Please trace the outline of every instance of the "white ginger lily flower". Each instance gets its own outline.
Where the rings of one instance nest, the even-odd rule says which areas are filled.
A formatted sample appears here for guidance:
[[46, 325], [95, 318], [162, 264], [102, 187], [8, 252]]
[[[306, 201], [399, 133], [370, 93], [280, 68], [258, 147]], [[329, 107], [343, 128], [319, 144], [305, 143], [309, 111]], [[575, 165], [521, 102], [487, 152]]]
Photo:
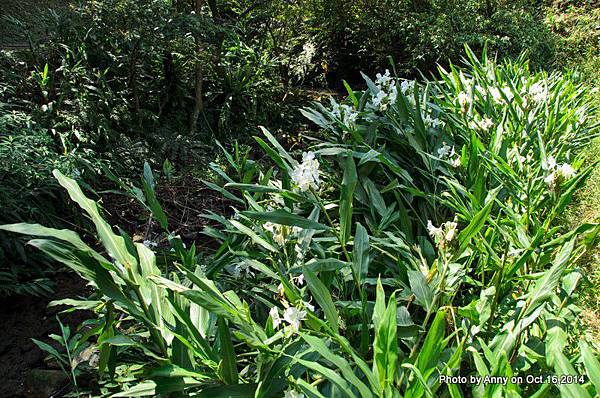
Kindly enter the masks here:
[[303, 160], [292, 172], [290, 177], [291, 177], [293, 181], [303, 192], [309, 190], [310, 188], [317, 189], [320, 183], [319, 168], [319, 163], [315, 156], [314, 152], [303, 152]]
[[306, 311], [300, 310], [294, 307], [288, 307], [284, 313], [283, 318], [291, 327], [292, 331], [296, 332], [299, 330], [302, 320], [306, 319], [306, 315], [307, 315]]
[[392, 81], [392, 78], [388, 69], [386, 69], [383, 75], [381, 73], [377, 73], [376, 76], [376, 82], [375, 80], [376, 85], [381, 87], [386, 86]]
[[413, 80], [404, 80], [403, 82], [402, 80], [400, 87], [402, 94], [403, 94], [408, 97], [409, 96], [413, 97], [412, 96], [414, 89], [415, 85], [415, 81]]
[[311, 304], [309, 302], [303, 301], [304, 306], [309, 310], [312, 312], [316, 311], [315, 310], [315, 307]]
[[557, 170], [557, 173], [565, 179], [567, 180], [570, 179], [575, 176], [576, 172], [570, 164], [564, 163], [559, 166]]
[[155, 242], [150, 240], [144, 240], [142, 244], [148, 248], [156, 248], [158, 245], [159, 244]]
[[457, 230], [457, 223], [455, 222], [447, 222], [445, 224], [444, 223], [446, 231], [445, 236], [446, 241], [450, 242], [451, 241], [452, 241], [456, 234]]
[[450, 161], [451, 165], [455, 168], [457, 168], [461, 166], [461, 156], [460, 154], [456, 154], [456, 156]]
[[427, 229], [430, 236], [436, 240], [436, 241], [441, 239], [442, 238], [444, 233], [441, 227], [435, 227], [430, 219], [429, 221], [428, 219], [427, 225]]
[[435, 129], [441, 126], [443, 126], [444, 122], [443, 123], [440, 119], [430, 116], [432, 115], [427, 114], [423, 119], [424, 124], [427, 126]]
[[438, 156], [438, 157], [443, 158], [450, 156], [454, 151], [454, 148], [446, 144], [446, 142], [442, 142], [443, 146], [437, 150]]
[[284, 398], [304, 398], [304, 394], [297, 392], [294, 390], [287, 390], [286, 392], [285, 390]]
[[553, 171], [545, 177], [544, 182], [552, 189], [554, 188], [557, 178], [556, 172], [554, 171]]
[[437, 245], [442, 246], [444, 245], [444, 241], [447, 242], [451, 242], [456, 236], [458, 230], [456, 221], [449, 221], [444, 223], [439, 227], [435, 227], [431, 221], [432, 220], [428, 220], [427, 227], [429, 234], [433, 238]]
[[459, 93], [457, 97], [457, 101], [463, 113], [466, 113], [469, 107], [471, 98], [470, 97], [466, 92], [463, 91]]
[[488, 131], [493, 125], [493, 121], [487, 117], [481, 118], [476, 117], [474, 120], [469, 123], [470, 127], [475, 130], [484, 131]]
[[272, 307], [269, 312], [269, 314], [272, 320], [273, 328], [278, 328], [278, 327], [281, 323], [282, 322], [278, 312], [278, 308], [276, 307]]
[[554, 170], [556, 167], [556, 161], [554, 157], [552, 156], [548, 156], [545, 161], [542, 162], [542, 169], [547, 170]]
[[536, 82], [529, 87], [528, 93], [530, 97], [534, 102], [538, 103], [542, 102], [546, 100], [548, 96], [548, 90], [546, 86], [543, 82]]

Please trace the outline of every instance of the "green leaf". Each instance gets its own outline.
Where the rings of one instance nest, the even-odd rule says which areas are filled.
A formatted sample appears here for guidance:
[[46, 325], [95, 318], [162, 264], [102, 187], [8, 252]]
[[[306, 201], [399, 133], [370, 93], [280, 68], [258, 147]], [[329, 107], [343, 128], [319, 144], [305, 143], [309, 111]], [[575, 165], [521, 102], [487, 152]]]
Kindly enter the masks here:
[[600, 363], [595, 355], [586, 341], [580, 339], [579, 345], [581, 352], [582, 359], [585, 366], [585, 370], [590, 380], [595, 387], [597, 394], [600, 394]]
[[359, 392], [361, 397], [371, 397], [372, 395], [368, 388], [357, 376], [347, 360], [341, 356], [334, 353], [326, 344], [324, 339], [302, 333], [301, 336], [316, 352], [339, 369], [344, 379], [353, 385]]
[[203, 183], [211, 189], [216, 191], [220, 193], [225, 197], [231, 200], [235, 201], [239, 203], [244, 204], [244, 201], [238, 197], [234, 195], [225, 189], [211, 182], [203, 180], [201, 180]]
[[281, 158], [285, 159], [291, 167], [296, 167], [299, 163], [291, 157], [285, 149], [281, 146], [277, 140], [265, 127], [259, 126], [260, 129], [267, 139], [271, 144], [277, 151], [277, 152]]
[[416, 271], [412, 270], [407, 272], [410, 286], [411, 290], [415, 296], [417, 303], [428, 311], [432, 310], [433, 302], [433, 293], [424, 276], [421, 271]]
[[343, 246], [346, 243], [351, 233], [352, 218], [354, 193], [358, 180], [355, 164], [351, 154], [346, 154], [343, 159], [342, 166], [344, 173], [342, 183], [339, 209], [340, 219], [340, 239]]
[[156, 197], [155, 189], [155, 185], [153, 175], [149, 165], [146, 161], [144, 164], [144, 177], [142, 181], [144, 192], [148, 206], [152, 212], [153, 215], [163, 230], [168, 232], [168, 222], [167, 217], [162, 208], [159, 202]]
[[109, 270], [113, 270], [114, 268], [111, 263], [91, 248], [81, 240], [78, 234], [70, 230], [49, 228], [38, 224], [17, 223], [15, 224], [0, 225], [0, 230], [27, 235], [45, 237], [49, 237], [63, 241], [73, 245], [76, 249], [89, 254]]
[[462, 253], [467, 247], [473, 237], [478, 234], [485, 224], [491, 211], [492, 207], [494, 203], [494, 198], [491, 198], [487, 204], [479, 211], [473, 216], [470, 223], [460, 232], [458, 236], [458, 240], [460, 245], [459, 249], [459, 253]]
[[329, 323], [329, 325], [335, 333], [339, 333], [338, 326], [338, 314], [329, 291], [316, 274], [311, 271], [307, 266], [303, 266], [303, 272], [308, 286], [313, 296], [321, 308], [323, 309], [325, 316]]
[[262, 185], [254, 184], [231, 183], [227, 183], [224, 188], [228, 188], [237, 189], [243, 191], [263, 193], [275, 193], [281, 195], [282, 197], [294, 200], [298, 202], [305, 202], [306, 198], [300, 194], [292, 191], [281, 189], [274, 187]]
[[354, 238], [353, 253], [353, 262], [352, 264], [354, 272], [359, 282], [363, 282], [367, 276], [369, 264], [369, 237], [366, 229], [358, 222], [356, 225], [356, 233]]
[[[378, 376], [382, 393], [387, 387], [393, 387], [398, 359], [398, 351], [397, 328], [396, 316], [397, 310], [395, 294], [392, 294], [389, 299], [387, 307], [381, 317], [375, 330], [375, 338], [373, 346], [374, 373]], [[380, 281], [377, 285], [381, 286]]]
[[556, 257], [551, 268], [545, 272], [543, 276], [536, 283], [530, 295], [529, 296], [526, 315], [531, 314], [535, 309], [546, 301], [555, 291], [573, 250], [575, 241], [575, 237], [566, 243]]
[[219, 317], [217, 322], [219, 334], [221, 363], [220, 368], [221, 377], [227, 384], [237, 384], [238, 380], [238, 375], [236, 357], [229, 329], [226, 320], [221, 317]]
[[249, 228], [239, 222], [235, 220], [229, 220], [230, 223], [241, 232], [245, 234], [250, 237], [253, 241], [266, 249], [272, 252], [276, 252], [277, 250], [276, 248], [259, 236], [253, 231]]
[[[154, 397], [165, 394], [184, 391], [188, 388], [202, 386], [200, 385], [204, 384], [193, 378], [187, 377], [180, 378], [158, 378], [155, 380], [149, 380], [143, 381], [124, 391], [110, 396], [115, 398], [120, 397], [143, 397], [150, 396]], [[217, 395], [213, 395], [213, 397], [217, 397]]]
[[[309, 369], [315, 371], [334, 384], [348, 397], [354, 397], [355, 395], [352, 391], [350, 384], [356, 379], [356, 376], [352, 377], [353, 371], [348, 372], [347, 370], [349, 366], [346, 360], [330, 351], [324, 344], [322, 339], [316, 338], [309, 335], [301, 334], [302, 338], [312, 346], [320, 347], [317, 351], [326, 358], [341, 371], [342, 375], [335, 371], [315, 361], [310, 361], [299, 358], [294, 358], [295, 361]], [[364, 390], [368, 393], [365, 397], [371, 396], [365, 385]], [[358, 381], [359, 385], [361, 384], [364, 386], [362, 382]]]
[[441, 310], [437, 312], [418, 355], [416, 362], [416, 366], [424, 375], [427, 371], [436, 366], [439, 359], [440, 354], [444, 348], [445, 317], [445, 313]]
[[68, 192], [71, 199], [77, 203], [91, 218], [96, 228], [100, 238], [109, 255], [114, 259], [126, 267], [131, 267], [137, 264], [136, 260], [128, 251], [124, 240], [121, 236], [114, 234], [110, 226], [101, 216], [97, 205], [94, 201], [89, 199], [84, 195], [76, 181], [63, 175], [60, 171], [55, 169], [52, 173], [58, 181]]

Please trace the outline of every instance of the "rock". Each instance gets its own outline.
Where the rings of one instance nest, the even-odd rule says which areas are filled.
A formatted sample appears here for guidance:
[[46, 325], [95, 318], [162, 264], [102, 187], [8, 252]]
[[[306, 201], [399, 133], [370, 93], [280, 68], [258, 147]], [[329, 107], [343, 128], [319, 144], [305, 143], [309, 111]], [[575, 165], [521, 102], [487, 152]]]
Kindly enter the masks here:
[[27, 376], [25, 382], [25, 396], [32, 398], [45, 398], [49, 397], [69, 384], [69, 378], [61, 370], [41, 369], [32, 369]]

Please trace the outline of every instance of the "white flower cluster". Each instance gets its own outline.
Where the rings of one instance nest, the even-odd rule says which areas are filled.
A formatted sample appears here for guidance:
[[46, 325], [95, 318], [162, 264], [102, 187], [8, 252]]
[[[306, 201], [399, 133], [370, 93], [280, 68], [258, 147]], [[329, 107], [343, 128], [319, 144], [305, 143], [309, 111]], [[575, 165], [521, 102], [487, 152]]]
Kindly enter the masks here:
[[449, 146], [445, 141], [441, 147], [437, 151], [438, 157], [444, 160], [448, 160], [452, 166], [456, 168], [460, 167], [461, 161], [461, 155], [456, 153], [454, 146]]
[[460, 107], [462, 112], [465, 113], [467, 112], [470, 106], [471, 102], [471, 96], [467, 93], [464, 91], [462, 91], [458, 94], [457, 98], [457, 102]]
[[269, 312], [274, 328], [278, 328], [284, 320], [288, 325], [290, 330], [295, 333], [298, 332], [301, 325], [302, 320], [306, 319], [307, 312], [299, 309], [295, 307], [289, 307], [285, 310], [283, 314], [283, 318], [280, 317], [279, 312], [277, 307], [272, 307]]
[[379, 90], [377, 94], [372, 96], [372, 100], [370, 106], [370, 108], [381, 111], [385, 111], [388, 107], [396, 102], [398, 91], [395, 80], [390, 76], [390, 71], [386, 69], [385, 73], [383, 75], [379, 73], [376, 76], [375, 84]]
[[467, 113], [471, 107], [472, 102], [473, 98], [474, 92], [480, 90], [480, 86], [477, 85], [474, 87], [472, 79], [468, 79], [460, 72], [460, 79], [464, 90], [459, 92], [456, 100], [461, 109], [462, 113]]
[[449, 221], [444, 223], [439, 227], [435, 227], [430, 219], [427, 223], [427, 228], [429, 235], [433, 238], [436, 244], [443, 247], [445, 244], [445, 242], [451, 242], [457, 234], [457, 222], [453, 221]]
[[304, 394], [298, 392], [290, 389], [290, 390], [285, 391], [284, 398], [304, 398]]
[[291, 236], [296, 235], [302, 230], [301, 228], [296, 226], [292, 227], [287, 226], [273, 223], [268, 221], [263, 224], [263, 227], [266, 231], [270, 232], [275, 242], [280, 245], [284, 245], [286, 238]]
[[304, 192], [310, 189], [310, 188], [317, 189], [320, 183], [319, 170], [319, 163], [315, 156], [314, 152], [304, 152], [302, 161], [292, 172], [290, 176], [293, 182], [298, 186], [300, 190]]
[[443, 126], [444, 122], [439, 119], [440, 118], [433, 117], [429, 114], [427, 114], [423, 117], [423, 121], [426, 126], [430, 128], [436, 129]]
[[469, 123], [469, 127], [474, 130], [481, 131], [483, 132], [488, 131], [492, 128], [494, 123], [493, 122], [490, 118], [485, 117], [481, 118], [477, 113]]
[[354, 111], [354, 110], [351, 106], [337, 103], [334, 99], [331, 99], [332, 110], [331, 111], [334, 116], [341, 121], [344, 125], [349, 126], [355, 123], [358, 117], [358, 112]]
[[414, 80], [403, 80], [400, 85], [400, 89], [402, 93], [407, 99], [408, 102], [413, 106], [415, 106], [414, 92], [415, 82]]
[[550, 189], [554, 189], [559, 182], [568, 180], [572, 178], [577, 174], [571, 165], [567, 163], [565, 163], [558, 165], [554, 157], [553, 156], [549, 156], [546, 161], [542, 163], [542, 168], [546, 170], [547, 174], [544, 180]]
[[544, 83], [540, 81], [533, 84], [529, 87], [528, 92], [529, 97], [536, 103], [540, 103], [546, 100], [548, 96], [548, 91], [547, 87]]
[[505, 104], [513, 99], [514, 96], [509, 86], [505, 86], [501, 88], [493, 87], [489, 87], [489, 92], [492, 97], [492, 100], [497, 104]]

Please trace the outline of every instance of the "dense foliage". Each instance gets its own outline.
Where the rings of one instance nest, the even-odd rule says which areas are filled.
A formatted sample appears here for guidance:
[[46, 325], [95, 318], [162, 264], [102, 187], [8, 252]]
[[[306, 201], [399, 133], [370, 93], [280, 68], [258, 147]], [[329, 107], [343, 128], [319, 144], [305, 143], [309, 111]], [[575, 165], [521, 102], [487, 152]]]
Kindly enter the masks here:
[[[204, 173], [205, 164], [214, 160], [215, 139], [225, 142], [235, 137], [246, 143], [259, 125], [266, 125], [278, 138], [296, 142], [290, 131], [304, 129], [306, 125], [298, 110], [310, 97], [319, 98], [328, 88], [341, 89], [343, 78], [353, 84], [363, 84], [359, 71], [371, 74], [389, 67], [407, 77], [436, 70], [436, 66], [458, 58], [465, 43], [480, 52], [486, 42], [490, 50], [511, 58], [526, 48], [534, 64], [548, 67], [553, 57], [553, 40], [534, 7], [527, 2], [481, 1], [381, 1], [375, 3], [355, 0], [235, 1], [98, 0], [81, 2], [19, 2], [6, 8], [0, 29], [0, 46], [16, 44], [17, 51], [0, 51], [0, 162], [3, 168], [1, 222], [32, 221], [63, 225], [80, 222], [62, 204], [61, 193], [49, 172], [56, 167], [97, 189], [105, 167], [120, 175], [131, 178], [146, 160], [156, 168], [167, 160], [178, 170]], [[3, 243], [2, 272], [7, 282], [0, 282], [0, 292], [8, 292], [32, 276], [22, 265], [28, 251], [14, 249], [14, 242]]]
[[[187, 247], [172, 230], [155, 196], [155, 182], [148, 165], [142, 182], [145, 199], [168, 244], [136, 243], [122, 230], [117, 235], [73, 179], [56, 170], [53, 175], [93, 222], [108, 258], [91, 248], [73, 232], [20, 223], [2, 226], [3, 230], [40, 237], [28, 243], [75, 270], [96, 288], [96, 294], [88, 300], [66, 300], [56, 303], [94, 310], [98, 316], [72, 337], [68, 331], [54, 338], [67, 346], [66, 355], [39, 341], [72, 376], [75, 387], [79, 372], [97, 371], [100, 396], [145, 396], [185, 391], [186, 396], [309, 397], [538, 396], [593, 397], [600, 389], [600, 365], [588, 342], [574, 340], [578, 308], [573, 304], [582, 275], [575, 262], [597, 238], [599, 224], [584, 224], [568, 232], [553, 224], [594, 167], [580, 163], [576, 150], [596, 135], [585, 90], [561, 75], [531, 72], [525, 60], [497, 64], [484, 55], [480, 61], [468, 50], [467, 68], [440, 69], [438, 79], [420, 83], [379, 73], [364, 92], [348, 89], [348, 100], [305, 109], [303, 113], [324, 130], [320, 138], [309, 141], [310, 150], [300, 156], [286, 151], [266, 129], [255, 139], [267, 157], [254, 161], [224, 152], [233, 172], [230, 176], [215, 164], [210, 167], [223, 178], [224, 187], [210, 184], [233, 201], [235, 216], [205, 215], [222, 226], [204, 231], [221, 245], [208, 258]], [[496, 377], [499, 383], [448, 384], [440, 376]], [[574, 376], [574, 383], [526, 381], [525, 374], [553, 377]]]

